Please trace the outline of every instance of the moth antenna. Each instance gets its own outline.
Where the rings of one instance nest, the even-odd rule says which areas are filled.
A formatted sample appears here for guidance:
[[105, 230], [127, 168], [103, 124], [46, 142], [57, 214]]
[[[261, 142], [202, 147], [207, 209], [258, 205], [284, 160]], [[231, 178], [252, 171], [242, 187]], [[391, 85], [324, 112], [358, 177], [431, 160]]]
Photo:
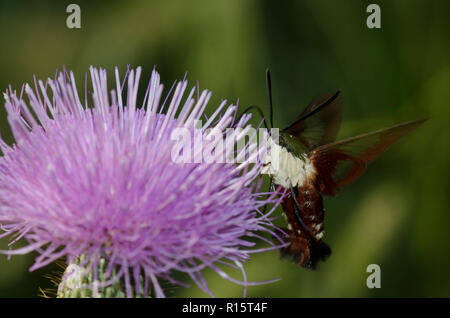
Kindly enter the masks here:
[[268, 93], [269, 107], [270, 126], [273, 127], [273, 109], [272, 96], [272, 92], [271, 77], [269, 68], [267, 68], [266, 71], [267, 92]]

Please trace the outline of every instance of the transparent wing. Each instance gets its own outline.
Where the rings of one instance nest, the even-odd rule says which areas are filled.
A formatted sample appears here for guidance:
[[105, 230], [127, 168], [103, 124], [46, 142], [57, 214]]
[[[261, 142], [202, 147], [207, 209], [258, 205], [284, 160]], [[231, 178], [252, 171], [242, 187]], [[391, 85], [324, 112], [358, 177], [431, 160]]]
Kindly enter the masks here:
[[293, 135], [305, 145], [307, 149], [312, 149], [318, 146], [326, 144], [334, 141], [339, 129], [341, 121], [342, 105], [339, 96], [339, 91], [333, 94], [327, 94], [310, 103], [300, 115], [297, 120], [285, 129], [283, 131]]
[[354, 181], [365, 171], [367, 164], [371, 162], [402, 137], [422, 124], [426, 120], [416, 120], [373, 132], [350, 138], [318, 147], [310, 152], [310, 157], [317, 171], [317, 185], [320, 192], [325, 195], [336, 195], [340, 188]]

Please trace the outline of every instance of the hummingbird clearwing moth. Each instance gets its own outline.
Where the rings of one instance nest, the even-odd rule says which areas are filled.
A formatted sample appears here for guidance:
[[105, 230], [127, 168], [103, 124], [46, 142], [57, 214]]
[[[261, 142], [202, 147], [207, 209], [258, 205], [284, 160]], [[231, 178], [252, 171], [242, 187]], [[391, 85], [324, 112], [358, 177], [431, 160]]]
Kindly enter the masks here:
[[[335, 142], [341, 121], [342, 106], [338, 92], [326, 95], [310, 103], [294, 122], [286, 128], [280, 131], [278, 144], [273, 143], [271, 147], [278, 147], [279, 165], [276, 169], [272, 164], [273, 158], [267, 155], [262, 173], [268, 174], [271, 178], [271, 184], [288, 190], [288, 194], [281, 204], [289, 227], [285, 230], [290, 244], [282, 249], [282, 255], [292, 256], [294, 262], [305, 268], [315, 269], [320, 260], [324, 261], [331, 253], [330, 247], [322, 240], [324, 232], [324, 218], [323, 195], [330, 196], [336, 195], [342, 187], [352, 183], [366, 170], [366, 166], [398, 140], [422, 124], [426, 120], [417, 120], [396, 125], [391, 127]], [[267, 83], [270, 112], [270, 123], [273, 128], [273, 111], [270, 73], [267, 69]]]

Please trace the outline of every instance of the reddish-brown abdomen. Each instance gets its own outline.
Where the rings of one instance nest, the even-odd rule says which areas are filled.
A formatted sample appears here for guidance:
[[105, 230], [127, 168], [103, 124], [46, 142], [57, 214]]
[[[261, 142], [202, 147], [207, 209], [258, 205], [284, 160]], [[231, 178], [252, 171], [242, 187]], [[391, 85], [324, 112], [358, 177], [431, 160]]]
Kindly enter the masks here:
[[323, 260], [332, 252], [326, 244], [322, 242], [321, 238], [323, 227], [324, 214], [322, 197], [315, 187], [313, 180], [306, 180], [302, 186], [298, 187], [298, 191], [296, 199], [300, 207], [298, 210], [299, 216], [296, 215], [294, 207], [295, 202], [291, 196], [287, 197], [282, 204], [283, 208], [289, 228], [288, 232], [290, 245], [283, 249], [282, 253], [285, 255], [291, 255], [295, 263], [307, 268], [315, 268], [319, 260]]

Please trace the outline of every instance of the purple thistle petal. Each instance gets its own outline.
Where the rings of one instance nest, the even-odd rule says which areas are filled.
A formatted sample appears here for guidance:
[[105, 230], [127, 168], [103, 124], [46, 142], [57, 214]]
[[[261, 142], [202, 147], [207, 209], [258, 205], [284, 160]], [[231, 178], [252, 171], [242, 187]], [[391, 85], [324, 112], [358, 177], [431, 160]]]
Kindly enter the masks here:
[[[202, 290], [212, 295], [201, 273], [207, 266], [225, 278], [243, 285], [245, 295], [247, 286], [255, 283], [248, 282], [242, 265], [253, 252], [275, 249], [285, 245], [276, 245], [255, 232], [261, 232], [275, 237], [282, 242], [277, 229], [268, 217], [281, 201], [284, 194], [279, 192], [259, 192], [262, 163], [256, 159], [263, 152], [250, 141], [238, 154], [239, 163], [175, 163], [171, 156], [174, 144], [170, 137], [175, 129], [182, 127], [205, 136], [208, 128], [217, 129], [224, 137], [226, 129], [232, 127], [242, 129], [234, 132], [222, 151], [215, 154], [215, 159], [224, 157], [226, 146], [235, 146], [251, 127], [247, 123], [251, 116], [242, 116], [239, 122], [234, 124], [237, 108], [224, 100], [202, 128], [195, 128], [195, 122], [201, 118], [211, 96], [209, 90], [199, 91], [198, 85], [190, 90], [187, 99], [182, 103], [183, 96], [187, 88], [187, 80], [176, 82], [160, 106], [163, 88], [158, 73], [153, 69], [141, 108], [137, 108], [137, 99], [141, 68], [134, 70], [128, 67], [124, 79], [120, 80], [118, 68], [115, 69], [115, 90], [108, 91], [106, 70], [91, 67], [89, 71], [92, 85], [92, 106], [88, 107], [88, 87], [85, 79], [85, 106], [80, 101], [73, 74], [65, 69], [46, 81], [34, 79], [34, 90], [26, 83], [18, 97], [11, 87], [5, 93], [5, 107], [16, 144], [10, 147], [0, 138], [0, 213], [1, 236], [17, 235], [13, 243], [23, 237], [29, 244], [22, 248], [0, 252], [7, 255], [24, 254], [36, 250], [39, 254], [30, 270], [38, 269], [64, 256], [70, 264], [81, 255], [85, 256], [80, 266], [92, 272], [96, 280], [100, 258], [107, 258], [106, 277], [112, 276], [113, 270], [124, 279], [127, 297], [141, 289], [138, 279], [141, 272], [145, 274], [142, 288], [147, 289], [151, 282], [157, 296], [165, 296], [157, 280], [164, 279], [175, 282], [170, 276], [171, 270], [186, 272]], [[230, 266], [226, 261], [236, 264], [243, 274], [242, 282], [233, 279], [213, 264], [220, 263]], [[270, 245], [266, 248], [255, 248], [255, 243], [244, 240], [244, 236], [252, 236]], [[272, 209], [263, 216], [259, 208], [272, 203]], [[202, 150], [192, 148], [194, 156], [200, 154]], [[126, 101], [122, 96], [127, 81]], [[22, 94], [28, 96], [28, 104], [22, 98]], [[166, 112], [162, 113], [166, 101], [168, 105]], [[197, 87], [197, 101], [193, 97]], [[249, 140], [257, 138], [255, 133]]]

